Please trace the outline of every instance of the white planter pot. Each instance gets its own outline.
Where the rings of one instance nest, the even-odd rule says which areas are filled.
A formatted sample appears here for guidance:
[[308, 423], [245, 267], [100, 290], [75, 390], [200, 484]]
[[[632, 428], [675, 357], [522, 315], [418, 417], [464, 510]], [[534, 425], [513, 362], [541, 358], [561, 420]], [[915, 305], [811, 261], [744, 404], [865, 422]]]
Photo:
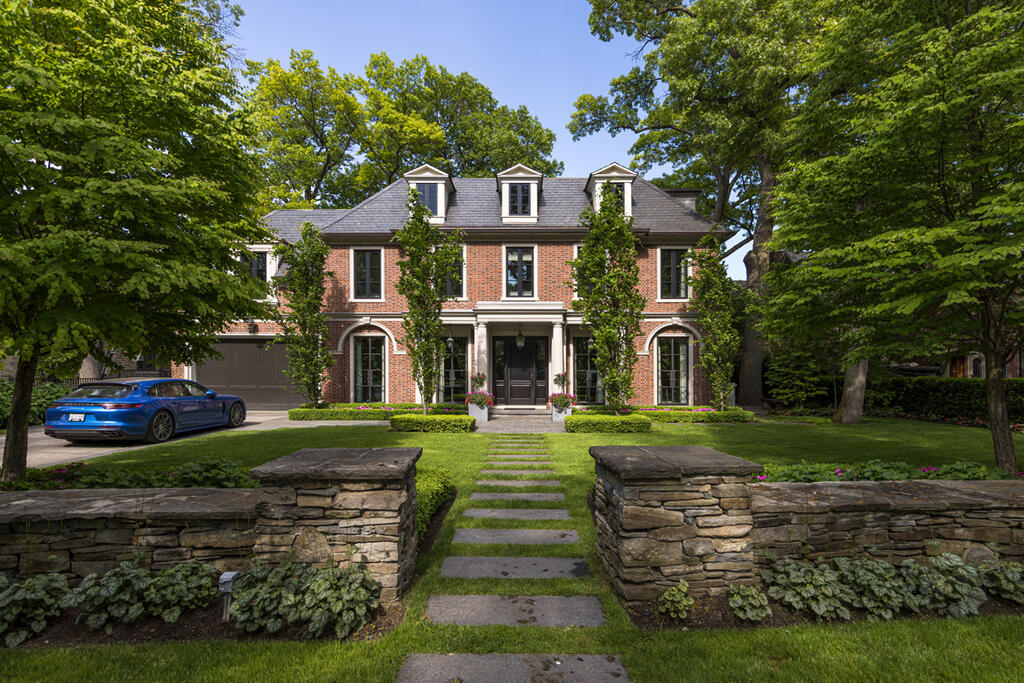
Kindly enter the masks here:
[[476, 419], [477, 425], [488, 422], [489, 408], [486, 406], [481, 407], [469, 402], [468, 407], [468, 414]]
[[572, 414], [572, 406], [569, 407], [564, 410], [560, 410], [552, 405], [552, 420], [555, 422], [564, 422], [566, 417]]

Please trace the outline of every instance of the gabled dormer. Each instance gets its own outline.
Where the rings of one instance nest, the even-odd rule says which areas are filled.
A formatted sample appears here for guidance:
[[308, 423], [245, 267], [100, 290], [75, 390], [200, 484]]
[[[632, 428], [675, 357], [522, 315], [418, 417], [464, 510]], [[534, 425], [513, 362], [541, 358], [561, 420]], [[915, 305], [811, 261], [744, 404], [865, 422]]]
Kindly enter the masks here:
[[449, 175], [427, 163], [417, 168], [404, 174], [409, 187], [418, 191], [421, 203], [429, 209], [432, 214], [430, 221], [434, 223], [443, 223], [445, 219], [447, 206], [450, 195], [455, 191], [454, 185]]
[[586, 187], [586, 191], [591, 198], [592, 206], [595, 211], [600, 209], [602, 197], [606, 192], [614, 192], [620, 196], [624, 210], [624, 215], [632, 216], [632, 185], [639, 174], [617, 163], [612, 163], [590, 174]]
[[496, 174], [497, 190], [499, 192], [502, 223], [510, 224], [515, 223], [534, 223], [538, 222], [539, 212], [538, 207], [543, 178], [542, 174], [522, 164], [517, 164], [512, 167]]

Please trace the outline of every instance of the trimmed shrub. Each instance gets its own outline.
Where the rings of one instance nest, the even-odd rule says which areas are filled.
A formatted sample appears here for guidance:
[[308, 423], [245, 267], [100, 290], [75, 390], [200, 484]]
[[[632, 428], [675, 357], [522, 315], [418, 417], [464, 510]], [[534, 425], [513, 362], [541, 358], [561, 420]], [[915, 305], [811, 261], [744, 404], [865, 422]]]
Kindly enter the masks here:
[[418, 537], [422, 538], [434, 515], [446, 501], [454, 489], [454, 482], [451, 472], [445, 468], [432, 468], [417, 471], [416, 482], [416, 524]]
[[1007, 476], [1002, 470], [977, 463], [961, 461], [939, 466], [917, 466], [899, 461], [875, 460], [851, 465], [803, 462], [792, 465], [765, 464], [765, 474], [758, 479], [779, 482], [858, 481], [897, 481], [917, 479], [970, 480], [1001, 479]]
[[574, 410], [574, 414], [587, 415], [642, 415], [655, 422], [682, 423], [748, 422], [754, 419], [754, 413], [735, 407], [731, 407], [720, 411], [707, 406], [676, 406], [632, 405], [621, 411], [617, 411], [611, 408], [603, 406], [577, 406]]
[[648, 432], [651, 428], [651, 421], [648, 417], [639, 415], [574, 415], [566, 416], [565, 427], [567, 432], [578, 433], [631, 433]]
[[[33, 390], [29, 415], [29, 425], [39, 425], [44, 423], [46, 410], [49, 405], [71, 392], [69, 387], [59, 383], [49, 382], [44, 382], [35, 386]], [[0, 429], [6, 429], [9, 421], [14, 384], [12, 380], [0, 380]]]
[[[357, 420], [389, 420], [392, 416], [402, 414], [422, 414], [422, 408], [413, 404], [334, 404], [323, 408], [299, 408], [288, 410], [289, 420], [301, 421], [314, 420], [336, 420], [340, 421]], [[466, 415], [468, 410], [465, 404], [438, 404], [427, 409], [429, 415]]]
[[476, 419], [467, 415], [438, 415], [403, 414], [399, 415], [393, 415], [390, 419], [391, 430], [402, 432], [472, 432], [475, 428]]

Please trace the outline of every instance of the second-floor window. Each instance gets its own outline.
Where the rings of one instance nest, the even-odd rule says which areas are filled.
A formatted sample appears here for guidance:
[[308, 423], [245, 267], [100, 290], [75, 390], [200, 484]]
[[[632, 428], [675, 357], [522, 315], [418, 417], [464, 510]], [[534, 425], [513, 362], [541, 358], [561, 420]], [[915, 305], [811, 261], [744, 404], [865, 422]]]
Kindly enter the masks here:
[[608, 181], [602, 189], [603, 195], [602, 201], [606, 200], [613, 201], [620, 207], [624, 207], [625, 195], [625, 186], [624, 182]]
[[354, 299], [382, 299], [382, 282], [381, 249], [356, 249], [353, 256], [354, 264]]
[[534, 263], [534, 247], [506, 247], [506, 297], [510, 298], [523, 297], [534, 297], [534, 278], [535, 274]]
[[267, 252], [252, 252], [246, 259], [248, 270], [252, 277], [257, 280], [263, 282], [267, 282], [268, 258]]
[[530, 188], [530, 184], [526, 183], [511, 183], [509, 186], [509, 216], [531, 216]]
[[458, 299], [465, 296], [464, 291], [463, 273], [465, 256], [465, 251], [463, 251], [462, 259], [454, 270], [446, 279], [445, 284], [445, 292], [448, 297], [454, 299]]
[[419, 196], [419, 202], [429, 210], [435, 217], [438, 213], [438, 185], [435, 183], [416, 183], [415, 188]]
[[685, 249], [676, 249], [666, 248], [660, 250], [660, 282], [659, 299], [688, 299], [687, 272], [687, 258]]

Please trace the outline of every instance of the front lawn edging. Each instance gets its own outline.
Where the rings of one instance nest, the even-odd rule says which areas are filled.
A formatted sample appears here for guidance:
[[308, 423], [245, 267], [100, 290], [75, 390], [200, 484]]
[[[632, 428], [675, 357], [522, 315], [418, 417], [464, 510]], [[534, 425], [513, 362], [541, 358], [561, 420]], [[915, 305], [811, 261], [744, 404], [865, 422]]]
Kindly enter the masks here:
[[651, 428], [651, 421], [647, 416], [633, 415], [596, 415], [574, 414], [568, 416], [564, 419], [566, 431], [572, 433], [638, 433], [649, 432]]
[[392, 416], [390, 420], [391, 431], [400, 432], [428, 432], [432, 433], [449, 432], [459, 433], [475, 431], [476, 419], [468, 415], [438, 415], [404, 414]]

